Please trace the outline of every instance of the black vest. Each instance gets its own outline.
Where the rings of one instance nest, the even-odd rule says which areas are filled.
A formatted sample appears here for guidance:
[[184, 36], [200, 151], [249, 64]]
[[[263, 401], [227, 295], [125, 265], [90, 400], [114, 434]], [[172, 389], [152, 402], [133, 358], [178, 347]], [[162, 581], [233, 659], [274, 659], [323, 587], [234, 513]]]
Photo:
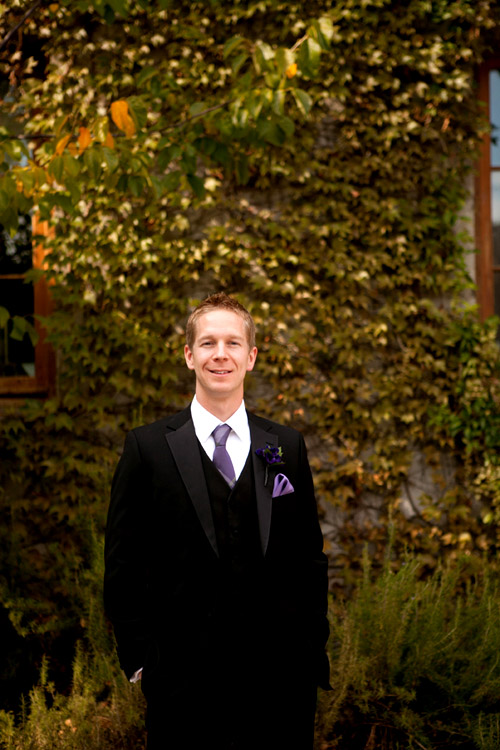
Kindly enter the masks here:
[[224, 645], [222, 650], [230, 652], [232, 643], [237, 654], [237, 643], [252, 641], [255, 646], [256, 621], [262, 621], [261, 610], [264, 560], [259, 532], [251, 453], [232, 491], [200, 444], [201, 458], [211, 505], [219, 554], [218, 579], [215, 598], [213, 604], [215, 616], [213, 623], [215, 630], [212, 643], [217, 644], [220, 640]]
[[[230, 488], [200, 444], [200, 450], [213, 516], [220, 559], [223, 564], [235, 579], [245, 578], [262, 559], [262, 554], [258, 524], [251, 454], [249, 454], [244, 468], [233, 489]], [[243, 580], [235, 581], [239, 585], [243, 584]]]

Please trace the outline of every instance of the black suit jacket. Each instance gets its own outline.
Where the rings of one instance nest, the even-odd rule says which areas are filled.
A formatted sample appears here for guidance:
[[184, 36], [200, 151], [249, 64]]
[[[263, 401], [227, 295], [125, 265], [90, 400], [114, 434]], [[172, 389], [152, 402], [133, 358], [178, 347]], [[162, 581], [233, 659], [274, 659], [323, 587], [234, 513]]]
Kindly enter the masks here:
[[[231, 620], [231, 607], [217, 543], [211, 506], [201, 461], [200, 448], [188, 408], [177, 414], [131, 431], [126, 437], [124, 450], [114, 475], [106, 533], [104, 595], [106, 612], [113, 623], [121, 666], [129, 677], [139, 668], [144, 666], [143, 689], [161, 685], [164, 691], [173, 693], [198, 677], [201, 661], [205, 668], [218, 668], [207, 655], [214, 652], [214, 639], [222, 643], [221, 628], [227, 627], [230, 634], [244, 622], [246, 644], [251, 641], [262, 661], [261, 670], [280, 670], [290, 656], [296, 664], [307, 664], [316, 683], [328, 687], [328, 663], [324, 648], [328, 636], [327, 609], [327, 561], [323, 551], [312, 480], [303, 437], [295, 430], [248, 413], [259, 533], [262, 558], [255, 571], [254, 586], [244, 618]], [[270, 469], [267, 484], [265, 480], [265, 462], [254, 451], [269, 444], [282, 447], [285, 464]], [[272, 499], [274, 476], [283, 472], [295, 488], [293, 493]]]

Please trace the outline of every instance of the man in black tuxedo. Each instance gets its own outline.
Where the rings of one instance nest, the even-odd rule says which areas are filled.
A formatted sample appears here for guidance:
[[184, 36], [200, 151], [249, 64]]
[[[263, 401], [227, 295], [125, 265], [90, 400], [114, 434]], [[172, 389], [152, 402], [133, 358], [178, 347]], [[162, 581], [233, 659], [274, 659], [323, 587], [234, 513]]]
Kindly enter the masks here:
[[106, 534], [105, 606], [114, 628], [121, 666], [132, 681], [140, 678], [147, 705], [148, 750], [215, 748], [219, 750], [307, 750], [312, 748], [317, 685], [328, 688], [327, 636], [327, 561], [324, 555], [310, 469], [302, 436], [294, 430], [246, 412], [243, 400], [244, 378], [256, 361], [255, 328], [250, 314], [235, 300], [222, 293], [208, 298], [191, 314], [187, 327], [185, 353], [187, 366], [196, 373], [196, 394], [190, 406], [180, 413], [129, 432], [114, 478]]

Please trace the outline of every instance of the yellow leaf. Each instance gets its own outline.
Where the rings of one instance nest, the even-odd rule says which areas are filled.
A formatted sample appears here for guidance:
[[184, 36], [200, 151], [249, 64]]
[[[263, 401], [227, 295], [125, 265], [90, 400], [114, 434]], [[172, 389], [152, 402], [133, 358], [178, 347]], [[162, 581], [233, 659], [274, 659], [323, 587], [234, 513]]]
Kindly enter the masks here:
[[119, 129], [125, 132], [128, 138], [135, 133], [135, 125], [129, 113], [128, 103], [124, 100], [118, 100], [111, 103], [111, 116], [114, 122]]
[[90, 145], [91, 141], [91, 134], [89, 130], [85, 127], [80, 127], [79, 130], [78, 142], [80, 151], [81, 153]]
[[104, 144], [106, 146], [109, 148], [114, 149], [114, 139], [110, 132], [108, 130], [108, 132], [105, 139]]
[[75, 143], [71, 142], [72, 143], [69, 143], [68, 149], [69, 151], [72, 156], [77, 156], [77, 149]]
[[293, 63], [288, 66], [288, 67], [285, 72], [287, 77], [290, 79], [294, 77], [296, 75], [297, 71], [297, 63]]
[[67, 135], [65, 136], [59, 140], [56, 146], [55, 153], [57, 155], [61, 155], [63, 152], [71, 137], [71, 135]]

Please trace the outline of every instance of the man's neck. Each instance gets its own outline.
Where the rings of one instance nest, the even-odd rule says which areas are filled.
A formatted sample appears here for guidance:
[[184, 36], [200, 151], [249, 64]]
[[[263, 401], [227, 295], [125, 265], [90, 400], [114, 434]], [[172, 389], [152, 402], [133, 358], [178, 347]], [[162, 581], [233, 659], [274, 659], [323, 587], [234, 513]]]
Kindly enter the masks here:
[[223, 422], [230, 418], [238, 409], [242, 403], [243, 397], [242, 395], [236, 398], [233, 396], [227, 399], [205, 399], [203, 394], [199, 394], [197, 391], [196, 398], [199, 404], [213, 415]]

